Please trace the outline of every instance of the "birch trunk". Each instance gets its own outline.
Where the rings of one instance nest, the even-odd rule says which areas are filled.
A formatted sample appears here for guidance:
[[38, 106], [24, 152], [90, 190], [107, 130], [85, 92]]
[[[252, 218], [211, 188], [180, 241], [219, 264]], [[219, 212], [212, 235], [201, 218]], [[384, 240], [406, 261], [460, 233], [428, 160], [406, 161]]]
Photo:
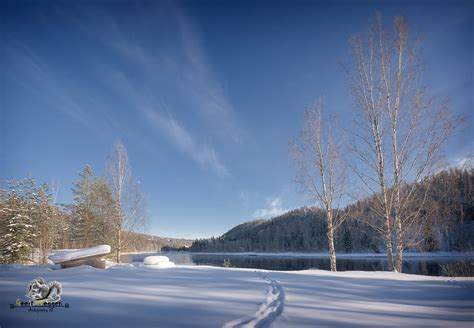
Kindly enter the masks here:
[[121, 234], [121, 230], [120, 228], [117, 234], [117, 253], [116, 251], [117, 256], [116, 261], [117, 263], [121, 263], [121, 255], [122, 241]]
[[334, 230], [332, 214], [331, 213], [328, 217], [327, 221], [328, 227], [328, 233], [327, 231], [329, 245], [330, 261], [330, 267], [331, 271], [335, 272], [337, 271], [336, 262], [336, 255], [334, 243]]
[[148, 218], [145, 208], [144, 198], [138, 189], [137, 184], [133, 178], [129, 164], [127, 152], [124, 146], [121, 142], [117, 142], [106, 163], [108, 173], [111, 186], [114, 196], [115, 205], [117, 209], [117, 214], [114, 218], [114, 222], [116, 227], [115, 235], [115, 239], [117, 262], [120, 263], [121, 261], [120, 257], [122, 252], [130, 242], [130, 234], [124, 233], [136, 231], [146, 225]]
[[403, 266], [403, 254], [404, 248], [402, 236], [403, 236], [402, 222], [399, 218], [396, 223], [397, 246], [397, 252], [395, 268], [397, 272], [402, 272]]

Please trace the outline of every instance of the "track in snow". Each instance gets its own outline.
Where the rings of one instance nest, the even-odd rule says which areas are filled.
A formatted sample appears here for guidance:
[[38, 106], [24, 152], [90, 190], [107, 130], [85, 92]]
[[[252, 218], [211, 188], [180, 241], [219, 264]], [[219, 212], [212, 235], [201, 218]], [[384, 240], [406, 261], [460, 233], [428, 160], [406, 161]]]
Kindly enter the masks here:
[[251, 315], [238, 319], [232, 321], [225, 324], [223, 328], [234, 328], [238, 327], [253, 328], [259, 328], [266, 327], [282, 312], [284, 305], [284, 293], [282, 288], [277, 281], [269, 277], [264, 271], [260, 271], [259, 276], [266, 281], [269, 286], [265, 302], [262, 304], [257, 312]]

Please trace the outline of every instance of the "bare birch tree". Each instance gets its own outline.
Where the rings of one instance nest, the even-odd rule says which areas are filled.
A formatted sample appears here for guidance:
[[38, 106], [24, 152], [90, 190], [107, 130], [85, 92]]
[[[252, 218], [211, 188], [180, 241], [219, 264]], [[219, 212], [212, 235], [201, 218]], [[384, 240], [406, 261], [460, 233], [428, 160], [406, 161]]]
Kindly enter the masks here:
[[[372, 224], [373, 228], [386, 238], [389, 268], [402, 272], [403, 250], [418, 243], [423, 224], [419, 211], [424, 207], [424, 201], [413, 207], [415, 187], [408, 187], [409, 182], [418, 181], [434, 173], [437, 168], [441, 147], [457, 126], [458, 120], [450, 114], [446, 103], [437, 104], [434, 100], [427, 98], [425, 88], [419, 85], [420, 59], [417, 40], [409, 37], [408, 26], [402, 17], [396, 17], [394, 21], [394, 34], [384, 27], [381, 15], [377, 14], [374, 23], [369, 30], [367, 42], [358, 37], [354, 38], [352, 44], [356, 68], [350, 74], [352, 88], [356, 105], [356, 130], [352, 133], [359, 142], [355, 143], [354, 152], [360, 160], [361, 166], [354, 165], [355, 171], [365, 186], [377, 197], [379, 206], [374, 209], [383, 220], [384, 224]], [[397, 256], [394, 263], [392, 252], [392, 236], [395, 232]]]
[[371, 29], [366, 45], [361, 38], [352, 38], [352, 47], [355, 63], [354, 70], [350, 72], [352, 92], [354, 96], [357, 115], [355, 122], [356, 127], [352, 132], [356, 140], [352, 145], [352, 150], [359, 160], [359, 164], [350, 164], [356, 174], [372, 194], [376, 195], [376, 205], [373, 209], [377, 215], [378, 220], [363, 220], [368, 224], [385, 239], [388, 265], [390, 271], [393, 270], [393, 255], [392, 236], [391, 205], [389, 193], [387, 186], [386, 168], [384, 146], [384, 95], [381, 80], [378, 76], [378, 69], [377, 58], [375, 54], [374, 35]]
[[119, 264], [122, 251], [131, 241], [132, 234], [124, 234], [123, 231], [128, 231], [133, 232], [145, 227], [148, 220], [148, 217], [145, 208], [145, 198], [138, 189], [137, 184], [133, 178], [130, 165], [129, 164], [127, 152], [123, 144], [119, 141], [115, 145], [106, 162], [106, 167], [116, 207], [116, 214], [113, 226], [113, 233], [115, 237], [115, 245], [112, 245], [116, 253], [116, 260]]
[[325, 210], [327, 223], [327, 234], [329, 247], [331, 271], [337, 271], [336, 266], [336, 257], [334, 241], [335, 232], [346, 218], [348, 213], [339, 209], [340, 202], [344, 194], [344, 190], [346, 175], [346, 168], [341, 151], [341, 143], [335, 140], [334, 131], [331, 131], [331, 120], [327, 120], [323, 122], [323, 105], [322, 101], [318, 101], [314, 107], [306, 112], [305, 116], [304, 125], [298, 141], [292, 144], [290, 150], [296, 165], [297, 175], [297, 181], [319, 206]]

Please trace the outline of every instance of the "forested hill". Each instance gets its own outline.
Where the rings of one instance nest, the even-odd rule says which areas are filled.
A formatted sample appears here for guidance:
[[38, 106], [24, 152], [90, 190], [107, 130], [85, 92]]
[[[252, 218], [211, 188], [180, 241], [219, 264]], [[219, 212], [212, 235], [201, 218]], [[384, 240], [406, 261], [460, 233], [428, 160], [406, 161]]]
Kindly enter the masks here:
[[[419, 245], [415, 248], [420, 251], [465, 251], [472, 250], [472, 246], [474, 227], [474, 169], [468, 170], [454, 170], [444, 171], [416, 185], [418, 192], [424, 195], [423, 190], [429, 186], [428, 199], [423, 210], [426, 215], [419, 217], [424, 222]], [[252, 251], [269, 252], [296, 251], [327, 252], [327, 247], [325, 212], [315, 207], [292, 210], [282, 215], [268, 220], [257, 220], [244, 223], [233, 228], [219, 238], [196, 240], [190, 250], [198, 252], [243, 252]], [[373, 198], [367, 198], [349, 206], [344, 211], [350, 210], [349, 219], [345, 221], [336, 234], [336, 250], [340, 252], [384, 252], [384, 241], [365, 223], [359, 219], [374, 215], [370, 210], [373, 205]]]
[[[220, 237], [216, 238], [196, 240], [190, 250], [198, 252], [202, 251], [213, 252], [244, 252], [253, 251], [270, 252], [293, 251], [306, 251], [323, 252], [327, 251], [326, 222], [324, 212], [317, 208], [303, 208], [290, 211], [280, 216], [267, 220], [257, 220], [244, 223], [235, 227]], [[377, 245], [381, 245], [382, 241], [371, 235], [371, 231], [366, 231], [360, 222], [354, 221], [341, 227], [340, 232], [336, 237], [336, 246], [338, 250], [350, 251], [380, 251]]]

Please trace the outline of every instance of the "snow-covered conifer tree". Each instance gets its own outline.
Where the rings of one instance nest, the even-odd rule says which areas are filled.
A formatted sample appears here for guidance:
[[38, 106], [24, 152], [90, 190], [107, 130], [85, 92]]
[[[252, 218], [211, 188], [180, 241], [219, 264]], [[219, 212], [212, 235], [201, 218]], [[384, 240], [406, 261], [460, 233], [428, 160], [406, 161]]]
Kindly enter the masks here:
[[29, 207], [30, 205], [20, 196], [24, 192], [21, 188], [24, 186], [21, 182], [17, 185], [20, 189], [18, 191], [14, 189], [7, 193], [5, 201], [2, 206], [0, 214], [2, 218], [3, 226], [5, 233], [1, 241], [2, 257], [4, 262], [10, 263], [17, 262], [26, 262], [31, 259], [31, 255], [34, 239], [36, 235], [34, 229], [30, 215]]

